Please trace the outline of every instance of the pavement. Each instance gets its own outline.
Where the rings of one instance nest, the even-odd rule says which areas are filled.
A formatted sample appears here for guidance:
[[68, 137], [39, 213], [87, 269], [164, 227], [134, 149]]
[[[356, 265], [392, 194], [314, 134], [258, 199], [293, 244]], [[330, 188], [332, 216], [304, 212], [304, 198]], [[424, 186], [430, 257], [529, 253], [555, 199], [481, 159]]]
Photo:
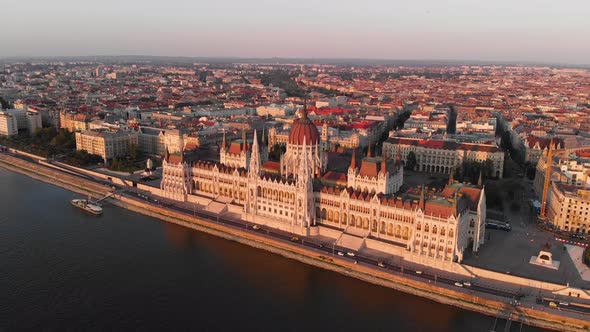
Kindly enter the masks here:
[[[557, 241], [554, 234], [540, 229], [537, 224], [535, 216], [527, 204], [523, 203], [518, 211], [513, 211], [508, 208], [504, 210], [506, 220], [513, 227], [511, 232], [493, 229], [486, 229], [485, 245], [481, 246], [477, 254], [469, 253], [462, 262], [468, 265], [537, 280], [565, 285], [569, 283], [573, 287], [590, 289], [590, 281], [583, 279], [576, 267], [575, 260], [568, 253], [563, 243]], [[554, 260], [561, 262], [558, 271], [529, 263], [531, 256], [537, 256], [540, 250], [551, 252]], [[515, 196], [520, 198], [522, 202], [527, 202], [531, 197], [531, 192], [526, 190], [532, 187], [532, 182], [528, 183], [526, 179], [523, 185], [525, 189], [515, 193]], [[511, 204], [504, 204], [507, 208]]]

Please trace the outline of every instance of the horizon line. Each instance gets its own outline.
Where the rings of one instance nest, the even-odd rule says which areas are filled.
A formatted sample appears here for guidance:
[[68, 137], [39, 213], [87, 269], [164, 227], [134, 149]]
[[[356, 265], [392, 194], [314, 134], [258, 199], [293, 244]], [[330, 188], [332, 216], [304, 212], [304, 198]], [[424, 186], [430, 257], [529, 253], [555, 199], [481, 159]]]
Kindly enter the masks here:
[[524, 65], [528, 64], [537, 66], [544, 65], [549, 66], [553, 65], [564, 66], [577, 66], [590, 67], [590, 63], [574, 63], [562, 61], [526, 60], [502, 60], [480, 59], [454, 59], [418, 58], [414, 59], [408, 58], [387, 58], [377, 57], [373, 58], [369, 57], [364, 58], [356, 57], [296, 57], [262, 56], [258, 57], [252, 56], [201, 56], [179, 55], [151, 55], [131, 54], [101, 55], [97, 54], [95, 55], [0, 55], [0, 60], [23, 59], [52, 59], [75, 58], [106, 58], [110, 57], [117, 58], [132, 57], [143, 58], [171, 58], [194, 59], [229, 60], [282, 60], [311, 61], [353, 61], [357, 62], [361, 61], [398, 62], [417, 62], [426, 63], [430, 62], [453, 63], [457, 64], [476, 63], [491, 65], [497, 64], [502, 65], [512, 64], [515, 65]]

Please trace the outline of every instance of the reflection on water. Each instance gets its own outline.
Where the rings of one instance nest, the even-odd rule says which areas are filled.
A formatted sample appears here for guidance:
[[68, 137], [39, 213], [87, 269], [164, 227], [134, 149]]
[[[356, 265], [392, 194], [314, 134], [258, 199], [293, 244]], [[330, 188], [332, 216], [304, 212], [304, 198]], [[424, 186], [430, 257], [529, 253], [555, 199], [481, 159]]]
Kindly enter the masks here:
[[[0, 276], [0, 329], [25, 330], [198, 330], [365, 331], [372, 330], [415, 331], [488, 331], [494, 319], [343, 276], [236, 243], [143, 216], [112, 206], [106, 206], [102, 217], [96, 218], [68, 205], [73, 193], [10, 172], [0, 171], [0, 261], [2, 265]], [[522, 331], [541, 331], [526, 326]]]

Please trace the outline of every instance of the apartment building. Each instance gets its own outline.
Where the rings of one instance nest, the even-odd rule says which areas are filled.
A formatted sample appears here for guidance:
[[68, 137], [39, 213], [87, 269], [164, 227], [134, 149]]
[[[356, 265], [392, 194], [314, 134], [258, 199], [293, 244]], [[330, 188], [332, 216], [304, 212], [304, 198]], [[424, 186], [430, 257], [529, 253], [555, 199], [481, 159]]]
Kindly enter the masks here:
[[116, 157], [122, 157], [128, 155], [132, 144], [137, 145], [138, 143], [138, 139], [137, 134], [129, 132], [115, 132], [91, 130], [86, 130], [81, 132], [76, 132], [76, 149], [79, 151], [85, 150], [90, 154], [100, 155], [106, 163]]
[[388, 158], [392, 158], [398, 154], [398, 148], [402, 159], [406, 164], [409, 152], [414, 152], [417, 164], [416, 169], [417, 171], [448, 174], [455, 168], [461, 165], [464, 161], [483, 162], [489, 159], [492, 163], [492, 176], [499, 178], [503, 177], [504, 156], [504, 152], [495, 145], [481, 144], [461, 143], [452, 141], [436, 140], [426, 140], [413, 138], [393, 137], [385, 141], [383, 145], [383, 152]]
[[6, 136], [10, 136], [17, 135], [18, 131], [17, 120], [15, 116], [5, 111], [0, 111], [0, 135]]
[[590, 191], [581, 187], [569, 184], [555, 182], [551, 184], [550, 193], [548, 197], [548, 210], [547, 214], [550, 222], [560, 229], [567, 231], [579, 233], [585, 233], [590, 234]]

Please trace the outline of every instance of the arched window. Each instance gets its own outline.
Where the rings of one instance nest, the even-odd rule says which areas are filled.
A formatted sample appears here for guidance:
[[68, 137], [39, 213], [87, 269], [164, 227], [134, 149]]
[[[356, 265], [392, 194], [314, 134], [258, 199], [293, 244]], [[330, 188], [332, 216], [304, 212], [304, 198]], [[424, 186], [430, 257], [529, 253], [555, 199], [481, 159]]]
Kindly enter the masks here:
[[452, 237], [454, 236], [454, 232], [453, 229], [450, 229], [449, 232], [449, 236]]
[[441, 229], [441, 235], [444, 236], [446, 235], [446, 232], [444, 227], [442, 228]]
[[409, 238], [409, 228], [406, 226], [404, 226], [402, 230], [402, 237], [405, 241], [406, 240]]
[[416, 228], [418, 231], [422, 231], [421, 230], [422, 226], [421, 228], [421, 224], [422, 223], [418, 222]]
[[437, 226], [435, 226], [437, 225], [433, 226], [433, 231], [432, 232], [433, 234], [437, 234]]

